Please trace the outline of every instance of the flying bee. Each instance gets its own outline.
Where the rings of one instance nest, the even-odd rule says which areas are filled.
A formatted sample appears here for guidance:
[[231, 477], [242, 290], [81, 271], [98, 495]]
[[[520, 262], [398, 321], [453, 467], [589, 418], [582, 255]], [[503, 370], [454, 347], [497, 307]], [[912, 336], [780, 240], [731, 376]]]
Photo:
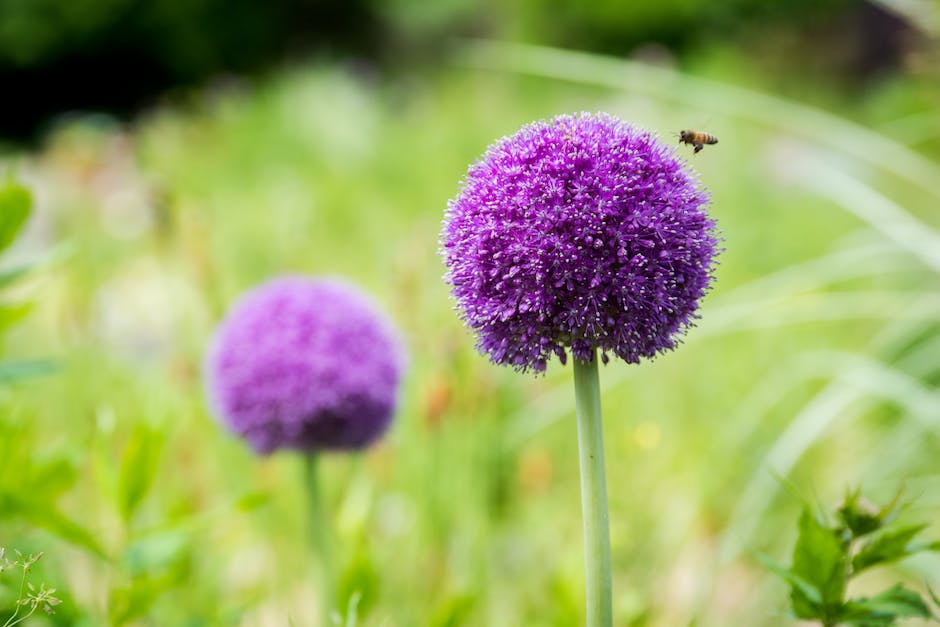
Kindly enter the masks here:
[[682, 130], [679, 134], [679, 144], [683, 143], [694, 146], [693, 154], [697, 153], [703, 149], [704, 145], [708, 144], [710, 145], [719, 143], [715, 136], [708, 133], [692, 130]]

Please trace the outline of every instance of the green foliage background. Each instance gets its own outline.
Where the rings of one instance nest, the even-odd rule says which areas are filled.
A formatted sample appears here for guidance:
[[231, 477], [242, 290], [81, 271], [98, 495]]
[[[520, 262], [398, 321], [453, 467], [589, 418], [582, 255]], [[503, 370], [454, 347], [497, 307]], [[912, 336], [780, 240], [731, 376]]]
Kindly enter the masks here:
[[[749, 554], [755, 548], [780, 557], [792, 547], [801, 502], [783, 491], [780, 476], [832, 503], [852, 484], [886, 501], [902, 481], [916, 498], [918, 520], [936, 520], [940, 355], [938, 78], [934, 69], [915, 69], [853, 93], [792, 69], [771, 75], [732, 42], [717, 42], [682, 60], [683, 70], [533, 47], [465, 42], [454, 54], [383, 80], [357, 66], [312, 60], [261, 79], [232, 81], [191, 92], [126, 124], [102, 115], [75, 116], [57, 126], [36, 151], [7, 153], [1, 163], [35, 194], [36, 211], [4, 261], [6, 268], [43, 261], [2, 294], [12, 302], [33, 301], [33, 311], [4, 336], [4, 355], [11, 360], [55, 360], [57, 372], [8, 384], [0, 392], [0, 545], [47, 553], [36, 572], [65, 599], [56, 614], [34, 625], [313, 625], [318, 614], [299, 460], [287, 454], [258, 459], [207, 415], [200, 369], [208, 334], [241, 290], [282, 272], [341, 275], [370, 290], [404, 329], [412, 359], [401, 408], [388, 439], [365, 455], [325, 460], [326, 497], [335, 514], [341, 604], [358, 591], [360, 625], [573, 625], [582, 620], [582, 552], [572, 385], [569, 369], [553, 364], [541, 379], [490, 366], [452, 311], [436, 249], [440, 220], [468, 165], [495, 139], [534, 119], [576, 110], [607, 110], [669, 138], [682, 127], [703, 127], [722, 140], [689, 160], [709, 190], [727, 249], [698, 324], [679, 351], [638, 367], [614, 363], [602, 369], [617, 625], [783, 625], [787, 592]], [[884, 574], [915, 588], [940, 579], [940, 562], [925, 553]], [[857, 590], [888, 588], [877, 575]]]

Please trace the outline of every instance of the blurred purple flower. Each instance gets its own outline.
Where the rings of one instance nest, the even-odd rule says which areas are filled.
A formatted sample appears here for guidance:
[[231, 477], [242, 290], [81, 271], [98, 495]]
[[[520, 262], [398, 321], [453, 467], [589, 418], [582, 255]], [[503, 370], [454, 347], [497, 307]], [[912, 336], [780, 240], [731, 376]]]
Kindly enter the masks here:
[[325, 449], [357, 449], [367, 447], [384, 433], [396, 408], [398, 386], [406, 358], [396, 330], [364, 294], [344, 282], [295, 276], [275, 279], [247, 293], [231, 309], [216, 331], [206, 362], [207, 388], [213, 410], [233, 431], [244, 437], [257, 452], [267, 453], [281, 448], [310, 452]]
[[471, 166], [457, 197], [449, 203], [441, 238], [449, 282], [465, 323], [477, 333], [477, 347], [494, 361], [517, 369], [543, 371], [552, 352], [565, 364], [568, 347], [576, 358], [586, 360], [599, 348], [606, 363], [608, 351], [630, 363], [675, 347], [679, 336], [694, 321], [699, 301], [709, 288], [718, 247], [715, 225], [705, 212], [708, 196], [672, 150], [647, 133], [606, 114], [579, 114], [533, 123], [490, 147], [481, 160]]

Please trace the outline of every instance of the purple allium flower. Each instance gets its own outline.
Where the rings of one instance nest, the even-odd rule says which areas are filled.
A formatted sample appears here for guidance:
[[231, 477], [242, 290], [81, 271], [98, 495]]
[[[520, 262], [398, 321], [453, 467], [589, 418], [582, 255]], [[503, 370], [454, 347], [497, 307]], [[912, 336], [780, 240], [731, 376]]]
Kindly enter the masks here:
[[365, 295], [344, 282], [295, 276], [274, 279], [247, 293], [231, 309], [216, 331], [206, 362], [208, 394], [215, 413], [258, 452], [265, 453], [281, 448], [309, 451], [325, 449], [360, 449], [372, 443], [386, 430], [396, 406], [397, 390], [406, 357], [394, 328]]
[[650, 134], [606, 114], [561, 115], [548, 122], [535, 122], [490, 147], [481, 160], [471, 166], [457, 197], [449, 203], [441, 240], [447, 269], [446, 277], [466, 323], [478, 334], [477, 347], [497, 363], [541, 372], [553, 352], [565, 363], [567, 347], [577, 359], [589, 360], [597, 348], [606, 363], [608, 351], [631, 363], [675, 347], [682, 332], [693, 323], [700, 298], [708, 291], [718, 246], [714, 223], [704, 210], [709, 198], [675, 153]]

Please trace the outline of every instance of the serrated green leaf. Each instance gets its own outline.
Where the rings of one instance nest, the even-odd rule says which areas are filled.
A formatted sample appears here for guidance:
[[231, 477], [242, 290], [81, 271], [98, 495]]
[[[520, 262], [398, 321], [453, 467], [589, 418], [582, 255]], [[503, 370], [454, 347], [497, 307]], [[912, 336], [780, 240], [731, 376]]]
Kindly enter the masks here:
[[149, 489], [158, 468], [162, 449], [162, 435], [146, 426], [140, 425], [132, 433], [123, 453], [117, 487], [118, 508], [123, 520], [129, 521]]
[[20, 495], [8, 493], [0, 493], [0, 510], [8, 516], [17, 516], [37, 527], [41, 528], [66, 541], [81, 547], [102, 558], [106, 556], [105, 551], [90, 532], [80, 525], [64, 515], [47, 502], [25, 498]]
[[14, 240], [29, 216], [32, 205], [32, 196], [27, 188], [13, 182], [8, 182], [0, 185], [0, 251], [5, 250]]
[[874, 565], [894, 562], [920, 551], [929, 549], [930, 545], [911, 546], [911, 540], [927, 526], [926, 524], [916, 524], [893, 530], [885, 530], [864, 545], [852, 559], [852, 566], [855, 573], [859, 572]]
[[824, 613], [829, 613], [841, 605], [845, 589], [846, 559], [842, 544], [834, 531], [823, 524], [805, 508], [799, 520], [799, 535], [793, 553], [793, 563], [789, 571], [808, 583], [819, 591]]
[[50, 360], [25, 360], [23, 361], [14, 361], [0, 362], [0, 384], [5, 384], [54, 372], [58, 367], [56, 363]]
[[822, 604], [822, 599], [821, 594], [815, 586], [777, 562], [777, 561], [765, 554], [758, 552], [755, 556], [760, 561], [763, 566], [783, 579], [794, 589], [800, 592], [812, 603], [818, 606]]
[[846, 603], [843, 611], [839, 618], [841, 622], [854, 625], [889, 625], [899, 618], [908, 618], [913, 617], [932, 618], [932, 612], [919, 594], [898, 584], [888, 590], [873, 597], [867, 598], [854, 599]]

